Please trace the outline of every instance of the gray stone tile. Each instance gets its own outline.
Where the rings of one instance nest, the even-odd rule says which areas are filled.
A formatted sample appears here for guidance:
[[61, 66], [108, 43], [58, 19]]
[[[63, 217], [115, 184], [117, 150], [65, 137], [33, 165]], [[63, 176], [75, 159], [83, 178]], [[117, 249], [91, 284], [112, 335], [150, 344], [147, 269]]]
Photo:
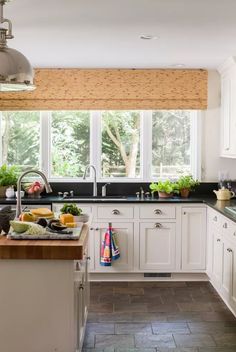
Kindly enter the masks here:
[[165, 322], [163, 323], [152, 323], [152, 329], [154, 334], [171, 334], [175, 333], [180, 334], [189, 334], [190, 332], [187, 323], [169, 323], [171, 322], [165, 323]]
[[214, 339], [216, 342], [217, 346], [226, 346], [230, 347], [235, 346], [235, 351], [236, 349], [236, 333], [226, 333], [222, 334], [216, 334], [212, 335]]
[[86, 330], [87, 333], [94, 334], [114, 334], [115, 330], [115, 328], [114, 324], [100, 323], [87, 323]]
[[147, 311], [150, 312], [157, 312], [172, 313], [180, 311], [178, 304], [174, 303], [165, 304], [161, 304], [147, 303]]
[[130, 298], [131, 296], [127, 294], [107, 294], [105, 295], [96, 297], [97, 301], [97, 302], [104, 303], [114, 303], [121, 302], [128, 303], [130, 302]]
[[228, 310], [229, 311], [221, 311], [215, 312], [217, 311], [211, 312], [205, 312], [201, 313], [202, 320], [205, 321], [216, 321], [214, 322], [221, 321], [227, 322], [232, 321], [236, 321], [236, 319], [232, 313]]
[[91, 303], [90, 306], [90, 311], [92, 312], [109, 313], [113, 312], [113, 304], [111, 303]]
[[167, 314], [165, 313], [160, 312], [158, 313], [150, 313], [152, 312], [146, 313], [142, 313], [136, 312], [138, 313], [132, 313], [132, 321], [135, 322], [147, 322], [145, 323], [154, 322], [160, 322], [167, 321]]
[[83, 348], [82, 352], [115, 352], [115, 350], [112, 346], [111, 348], [107, 347], [109, 348], [103, 348], [105, 349], [101, 348], [103, 349], [97, 348]]
[[167, 320], [171, 322], [189, 322], [202, 321], [202, 317], [200, 313], [196, 312], [177, 312], [179, 313], [169, 314], [167, 316]]
[[158, 335], [136, 334], [138, 335], [135, 335], [135, 343], [136, 347], [140, 347], [138, 348], [144, 347], [146, 348], [151, 347], [162, 348], [160, 347], [172, 348], [176, 347], [172, 334]]
[[95, 343], [95, 347], [98, 348], [102, 348], [115, 347], [113, 348], [120, 347], [125, 347], [130, 348], [135, 347], [134, 342], [134, 336], [132, 335], [96, 335]]
[[156, 349], [154, 348], [146, 348], [148, 349], [144, 348], [141, 349], [137, 348], [118, 348], [114, 351], [117, 352], [156, 352]]
[[187, 335], [181, 334], [173, 334], [177, 347], [205, 347], [203, 346], [211, 347], [216, 346], [216, 345], [213, 339], [210, 335], [204, 334], [185, 334]]
[[117, 313], [108, 313], [110, 314], [103, 313], [99, 313], [98, 316], [98, 321], [101, 322], [121, 322], [132, 322], [133, 320], [133, 318], [132, 313], [128, 312], [130, 313], [123, 312], [121, 313], [115, 312]]
[[117, 323], [119, 324], [115, 324], [115, 334], [135, 334], [139, 333], [148, 334], [152, 334], [152, 331], [151, 324], [139, 323], [127, 323], [121, 324], [123, 323]]
[[163, 302], [161, 296], [150, 297], [146, 295], [142, 295], [144, 296], [131, 296], [130, 298], [130, 302], [133, 303], [141, 303], [139, 304], [145, 303], [162, 304]]
[[216, 347], [212, 348], [208, 347], [210, 348], [199, 348], [198, 351], [201, 352], [235, 352], [235, 350], [236, 352], [235, 347]]
[[219, 333], [236, 333], [236, 325], [229, 325], [227, 326], [225, 322], [194, 322], [192, 323], [188, 323], [189, 328], [191, 332], [191, 333], [195, 334], [196, 333], [214, 333], [212, 334]]
[[95, 346], [95, 335], [93, 334], [91, 334], [86, 331], [84, 339], [83, 347], [86, 348], [94, 348]]
[[116, 294], [120, 294], [121, 296], [121, 294], [136, 295], [142, 295], [144, 294], [144, 290], [143, 288], [129, 287], [115, 287], [113, 292]]
[[169, 348], [171, 349], [167, 348], [169, 349], [165, 348], [159, 348], [158, 347], [157, 352], [199, 352], [199, 349], [197, 347], [187, 348], [182, 347], [180, 348]]
[[177, 304], [181, 311], [188, 312], [208, 312], [212, 311], [212, 307], [210, 303], [201, 303], [196, 302], [192, 303], [179, 303]]
[[115, 303], [114, 306], [114, 312], [147, 312], [147, 304], [145, 303], [141, 304], [135, 303], [131, 304], [125, 303], [119, 302], [121, 303]]

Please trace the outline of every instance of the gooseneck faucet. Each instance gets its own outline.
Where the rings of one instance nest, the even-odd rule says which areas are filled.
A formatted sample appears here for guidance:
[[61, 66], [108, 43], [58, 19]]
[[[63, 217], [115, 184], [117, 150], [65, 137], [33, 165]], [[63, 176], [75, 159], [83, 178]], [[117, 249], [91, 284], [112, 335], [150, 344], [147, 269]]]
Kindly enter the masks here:
[[21, 198], [21, 183], [24, 176], [30, 173], [34, 173], [37, 174], [42, 177], [43, 180], [45, 184], [45, 189], [47, 193], [51, 193], [52, 191], [51, 187], [44, 173], [38, 170], [30, 170], [23, 172], [19, 177], [17, 183], [17, 197], [16, 214], [16, 218], [20, 218], [19, 217], [22, 211]]
[[95, 165], [87, 165], [84, 172], [83, 178], [85, 181], [86, 177], [86, 176], [88, 169], [91, 169], [89, 168], [93, 169], [94, 173], [93, 189], [93, 196], [96, 197], [97, 195], [97, 184], [96, 169], [94, 166]]

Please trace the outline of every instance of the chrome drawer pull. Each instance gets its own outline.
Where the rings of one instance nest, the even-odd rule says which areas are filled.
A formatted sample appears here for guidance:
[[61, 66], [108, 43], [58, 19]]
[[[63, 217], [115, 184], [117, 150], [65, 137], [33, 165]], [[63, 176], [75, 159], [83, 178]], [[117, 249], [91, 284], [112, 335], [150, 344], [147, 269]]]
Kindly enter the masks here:
[[93, 228], [92, 226], [90, 229], [91, 231], [95, 229]]
[[222, 239], [217, 239], [217, 242], [220, 242], [221, 240]]
[[232, 253], [233, 252], [231, 248], [229, 248], [226, 250], [230, 253]]
[[115, 215], [119, 215], [120, 213], [121, 212], [117, 209], [113, 209], [115, 210], [112, 210], [112, 214]]
[[216, 215], [213, 219], [213, 221], [217, 221], [217, 217]]
[[155, 228], [162, 228], [162, 224], [160, 223], [155, 223]]
[[162, 214], [162, 211], [159, 209], [155, 209], [154, 212], [154, 214], [159, 215], [157, 214]]
[[223, 225], [223, 229], [224, 227], [226, 230], [227, 226], [227, 223], [224, 223]]

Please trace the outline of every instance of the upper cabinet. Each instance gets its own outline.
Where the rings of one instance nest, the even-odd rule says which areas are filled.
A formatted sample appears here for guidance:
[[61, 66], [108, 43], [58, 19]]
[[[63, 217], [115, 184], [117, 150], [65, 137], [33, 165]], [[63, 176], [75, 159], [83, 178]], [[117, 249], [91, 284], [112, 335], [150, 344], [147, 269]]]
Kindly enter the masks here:
[[231, 57], [223, 63], [219, 68], [219, 71], [221, 75], [221, 147], [220, 156], [223, 157], [236, 158], [236, 141], [235, 137], [236, 133], [236, 79], [236, 58]]

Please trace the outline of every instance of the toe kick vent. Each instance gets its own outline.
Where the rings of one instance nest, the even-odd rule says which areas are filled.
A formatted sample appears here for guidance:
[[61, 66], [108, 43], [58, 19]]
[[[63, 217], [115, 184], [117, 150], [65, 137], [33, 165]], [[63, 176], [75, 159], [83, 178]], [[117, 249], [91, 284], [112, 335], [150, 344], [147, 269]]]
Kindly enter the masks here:
[[167, 277], [169, 278], [171, 277], [171, 273], [144, 273], [144, 277], [156, 277], [163, 278]]

